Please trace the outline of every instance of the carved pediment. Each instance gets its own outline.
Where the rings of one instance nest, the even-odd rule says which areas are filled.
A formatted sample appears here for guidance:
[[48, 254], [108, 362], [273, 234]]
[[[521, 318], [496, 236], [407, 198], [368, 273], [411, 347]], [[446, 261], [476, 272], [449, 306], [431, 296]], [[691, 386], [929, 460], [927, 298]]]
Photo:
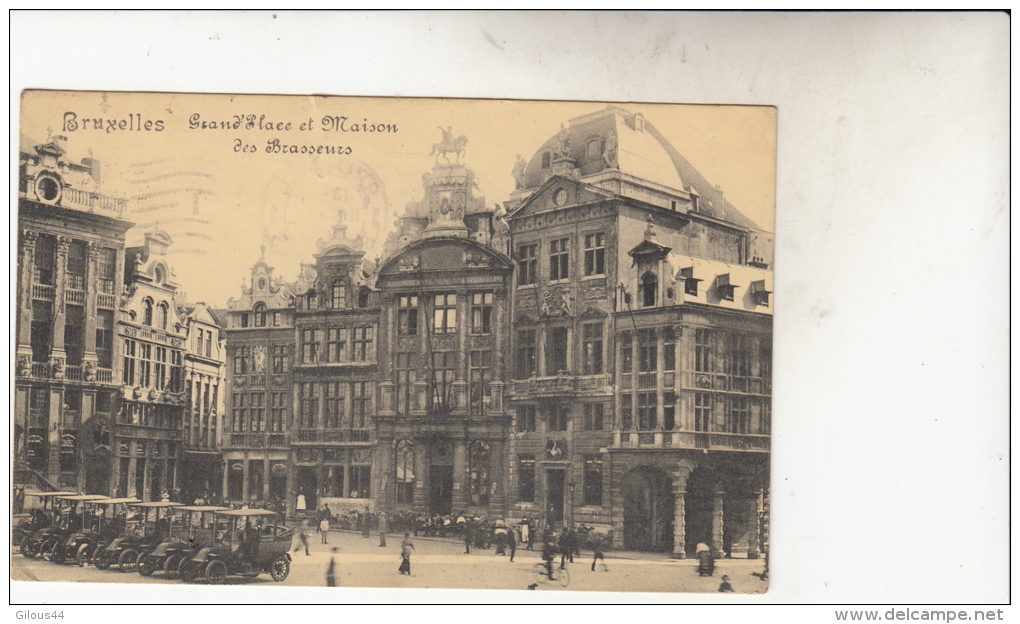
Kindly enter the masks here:
[[571, 206], [582, 205], [613, 198], [614, 194], [594, 186], [566, 177], [554, 175], [512, 212], [506, 217], [510, 220], [533, 214]]

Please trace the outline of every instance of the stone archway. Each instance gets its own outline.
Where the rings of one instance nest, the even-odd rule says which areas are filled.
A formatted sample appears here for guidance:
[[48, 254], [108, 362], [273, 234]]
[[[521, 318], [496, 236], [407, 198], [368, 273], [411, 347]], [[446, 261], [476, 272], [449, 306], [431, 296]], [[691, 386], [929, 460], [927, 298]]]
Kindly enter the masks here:
[[[713, 547], [713, 525], [717, 486], [715, 476], [704, 467], [693, 470], [687, 480], [684, 509], [685, 531], [685, 541], [684, 550], [687, 556], [693, 556], [699, 542]], [[720, 548], [722, 544], [715, 544], [713, 548]]]
[[675, 499], [672, 476], [659, 469], [646, 466], [639, 466], [628, 472], [623, 478], [624, 508], [624, 548], [628, 550], [672, 552], [673, 540]]

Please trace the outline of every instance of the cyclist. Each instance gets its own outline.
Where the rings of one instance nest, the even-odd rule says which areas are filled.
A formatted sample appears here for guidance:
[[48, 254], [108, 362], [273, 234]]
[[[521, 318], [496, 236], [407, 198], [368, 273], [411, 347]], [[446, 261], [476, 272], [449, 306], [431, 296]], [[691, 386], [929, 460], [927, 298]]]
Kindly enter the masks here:
[[551, 536], [547, 533], [544, 542], [542, 554], [543, 562], [544, 560], [547, 575], [550, 581], [554, 581], [553, 572], [553, 563], [556, 553], [556, 549], [552, 542]]

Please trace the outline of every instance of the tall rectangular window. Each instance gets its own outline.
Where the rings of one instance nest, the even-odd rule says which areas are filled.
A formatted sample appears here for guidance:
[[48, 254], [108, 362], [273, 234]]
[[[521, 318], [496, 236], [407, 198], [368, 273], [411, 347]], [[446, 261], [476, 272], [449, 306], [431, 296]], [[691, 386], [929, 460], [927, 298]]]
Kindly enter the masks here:
[[518, 331], [517, 336], [517, 379], [527, 379], [537, 373], [536, 363], [536, 351], [537, 347], [536, 330], [532, 329]]
[[471, 351], [469, 361], [469, 392], [470, 414], [482, 414], [489, 403], [491, 397], [490, 384], [492, 380], [492, 351]]
[[434, 297], [434, 327], [435, 333], [454, 333], [456, 330], [457, 312], [456, 308], [457, 298], [457, 294], [441, 294]]
[[41, 234], [36, 239], [34, 251], [33, 281], [38, 284], [51, 285], [55, 285], [56, 243], [55, 238], [51, 235]]
[[438, 410], [445, 410], [452, 406], [452, 386], [455, 375], [456, 352], [449, 351], [445, 352], [432, 352], [432, 363], [434, 379], [434, 383], [430, 388], [432, 395], [431, 405]]
[[733, 376], [744, 377], [750, 376], [750, 355], [746, 338], [742, 335], [738, 334], [731, 334], [727, 336], [726, 347], [727, 347], [726, 362], [726, 374]]
[[711, 372], [712, 368], [711, 357], [712, 336], [710, 330], [698, 328], [695, 332], [695, 372]]
[[333, 429], [340, 428], [344, 415], [344, 406], [345, 398], [342, 389], [342, 382], [333, 381], [324, 383], [325, 391], [325, 427]]
[[265, 430], [265, 393], [252, 393], [250, 396], [250, 426], [249, 430], [252, 432], [261, 432]]
[[493, 293], [491, 292], [472, 293], [471, 306], [471, 333], [476, 334], [487, 334], [491, 333]]
[[153, 358], [152, 349], [152, 345], [141, 343], [139, 351], [140, 374], [139, 385], [143, 387], [151, 387], [152, 383], [152, 364]]
[[621, 368], [624, 374], [633, 373], [633, 351], [632, 334], [629, 332], [625, 332], [620, 335]]
[[234, 393], [232, 403], [232, 415], [231, 432], [243, 432], [245, 429], [245, 425], [247, 418], [247, 411], [245, 408], [245, 395], [242, 393]]
[[555, 375], [562, 371], [567, 371], [567, 356], [569, 348], [567, 327], [553, 327], [548, 329], [547, 335], [548, 339], [546, 346], [546, 354], [547, 362], [546, 375]]
[[364, 326], [362, 327], [355, 327], [352, 341], [353, 351], [353, 360], [361, 362], [370, 361], [373, 355], [372, 349], [373, 335], [373, 326]]
[[646, 431], [652, 430], [656, 428], [657, 424], [656, 409], [657, 411], [657, 396], [655, 392], [641, 392], [638, 396], [638, 424], [639, 430]]
[[234, 375], [246, 375], [248, 372], [248, 347], [240, 346], [234, 348]]
[[333, 283], [331, 295], [331, 305], [332, 309], [341, 309], [345, 307], [346, 303], [346, 286], [341, 282], [338, 281]]
[[206, 332], [205, 357], [210, 358], [212, 357], [212, 351], [215, 334], [211, 329]]
[[558, 404], [550, 406], [549, 413], [548, 430], [552, 432], [563, 432], [567, 431], [567, 426], [569, 419], [569, 408], [567, 405]]
[[115, 294], [116, 273], [117, 263], [116, 259], [117, 255], [116, 250], [111, 248], [102, 248], [99, 253], [97, 266], [98, 272], [98, 284], [100, 292], [107, 294]]
[[301, 329], [302, 343], [302, 363], [315, 363], [319, 361], [319, 353], [320, 331], [313, 329]]
[[550, 241], [550, 281], [564, 280], [569, 278], [569, 238], [563, 238]]
[[111, 310], [105, 310], [101, 309], [97, 310], [96, 333], [96, 351], [98, 358], [98, 367], [106, 369], [112, 369], [114, 325], [114, 312]]
[[674, 330], [672, 327], [668, 327], [663, 330], [664, 371], [675, 371], [676, 340]]
[[310, 382], [298, 382], [299, 396], [299, 409], [300, 407], [299, 422], [300, 426], [304, 428], [312, 428], [317, 426], [316, 422], [318, 417], [318, 401], [315, 390], [315, 384]]
[[584, 235], [585, 259], [585, 276], [605, 275], [605, 234], [600, 232]]
[[664, 430], [670, 431], [674, 430], [676, 423], [676, 395], [674, 391], [668, 390], [664, 392], [663, 419], [663, 426]]
[[583, 374], [588, 375], [603, 374], [603, 327], [602, 323], [591, 323], [583, 325]]
[[535, 457], [532, 455], [520, 455], [518, 461], [518, 502], [534, 502], [535, 498]]
[[156, 390], [161, 390], [165, 388], [167, 355], [167, 349], [164, 347], [157, 346], [155, 350], [156, 354], [155, 361], [155, 373], [154, 377]]
[[537, 244], [518, 245], [518, 285], [528, 285], [535, 284], [537, 276], [538, 248]]
[[67, 276], [66, 288], [83, 291], [86, 289], [87, 271], [87, 246], [85, 242], [76, 240], [71, 242], [68, 247], [68, 252], [66, 264]]
[[702, 392], [695, 393], [694, 422], [694, 427], [695, 431], [706, 432], [711, 430], [711, 415], [712, 407], [711, 394]]
[[399, 298], [398, 320], [397, 335], [416, 335], [418, 326], [418, 297], [414, 295], [404, 295]]
[[268, 431], [278, 433], [283, 431], [285, 422], [286, 397], [286, 393], [282, 392], [272, 392], [270, 399], [270, 410], [268, 426]]
[[65, 310], [64, 341], [64, 348], [66, 356], [66, 364], [80, 367], [85, 349], [85, 334], [86, 328], [85, 307], [77, 305], [66, 305]]
[[603, 485], [602, 472], [602, 459], [597, 455], [584, 455], [583, 484], [583, 504], [591, 506], [601, 506], [603, 497], [602, 494]]
[[332, 327], [327, 329], [327, 343], [326, 358], [328, 362], [336, 363], [344, 361], [346, 353], [347, 329], [340, 327]]
[[585, 403], [583, 406], [583, 429], [586, 431], [602, 431], [604, 422], [604, 407], [602, 403]]
[[536, 405], [519, 405], [517, 409], [517, 424], [516, 428], [518, 432], [532, 432], [536, 431]]
[[357, 381], [351, 383], [352, 389], [351, 401], [352, 411], [352, 426], [359, 428], [363, 428], [367, 425], [366, 420], [370, 407], [370, 398], [371, 382]]
[[124, 357], [123, 366], [123, 381], [126, 386], [134, 386], [136, 377], [137, 345], [135, 341], [126, 338], [123, 343], [123, 353]]
[[395, 377], [396, 409], [399, 414], [407, 415], [413, 406], [414, 384], [417, 380], [418, 373], [415, 354], [411, 352], [400, 352], [396, 353]]
[[53, 314], [53, 303], [48, 301], [34, 300], [32, 304], [31, 341], [34, 362], [44, 362], [48, 361], [52, 348], [54, 319]]
[[350, 467], [350, 473], [349, 480], [351, 491], [350, 493], [352, 498], [371, 498], [370, 480], [371, 466], [359, 466], [355, 465]]
[[638, 331], [638, 339], [639, 371], [643, 373], [646, 372], [654, 372], [658, 370], [657, 351], [657, 339], [655, 330], [647, 329]]
[[288, 362], [287, 349], [286, 345], [274, 345], [272, 348], [272, 368], [273, 374], [285, 374], [288, 367]]
[[750, 414], [748, 404], [748, 398], [743, 396], [730, 396], [728, 399], [727, 432], [738, 434], [746, 434], [750, 433]]
[[767, 338], [763, 338], [759, 344], [758, 354], [759, 366], [759, 377], [770, 380], [772, 371], [772, 350]]

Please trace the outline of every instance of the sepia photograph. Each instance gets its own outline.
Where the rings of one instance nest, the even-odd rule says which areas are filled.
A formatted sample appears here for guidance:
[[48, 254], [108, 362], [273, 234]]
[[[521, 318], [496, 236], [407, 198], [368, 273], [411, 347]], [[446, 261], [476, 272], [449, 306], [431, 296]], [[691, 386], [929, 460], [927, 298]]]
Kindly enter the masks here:
[[22, 93], [18, 185], [11, 579], [36, 582], [200, 584], [587, 591], [764, 593], [768, 588], [776, 121], [775, 107], [595, 102], [26, 90]]

